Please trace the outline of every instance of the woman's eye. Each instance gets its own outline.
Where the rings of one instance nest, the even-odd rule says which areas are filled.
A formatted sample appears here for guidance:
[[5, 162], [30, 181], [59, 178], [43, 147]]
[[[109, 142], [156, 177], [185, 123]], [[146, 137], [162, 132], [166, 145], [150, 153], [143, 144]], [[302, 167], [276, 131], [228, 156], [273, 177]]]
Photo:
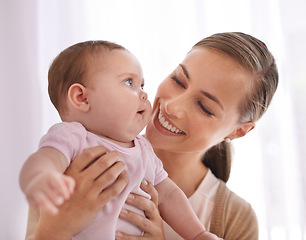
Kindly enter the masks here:
[[126, 79], [124, 83], [129, 86], [132, 86], [133, 82], [132, 79], [127, 79], [127, 81]]
[[199, 106], [202, 112], [204, 112], [205, 116], [206, 115], [210, 117], [215, 115], [210, 111], [199, 101], [197, 103]]
[[178, 76], [172, 76], [171, 79], [180, 87], [184, 89], [186, 89], [185, 85], [176, 77]]

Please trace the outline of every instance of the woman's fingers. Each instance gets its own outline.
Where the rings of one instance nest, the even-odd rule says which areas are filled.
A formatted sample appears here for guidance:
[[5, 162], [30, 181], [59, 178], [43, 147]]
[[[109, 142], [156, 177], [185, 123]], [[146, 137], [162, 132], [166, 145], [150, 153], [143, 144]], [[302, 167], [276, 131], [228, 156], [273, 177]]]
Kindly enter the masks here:
[[151, 199], [146, 198], [146, 197], [134, 194], [130, 194], [126, 201], [127, 204], [132, 205], [144, 211], [146, 217], [125, 209], [121, 209], [120, 218], [125, 220], [136, 226], [140, 229], [144, 231], [144, 236], [131, 236], [127, 234], [118, 232], [116, 234], [116, 239], [134, 240], [139, 239], [156, 239], [163, 240], [165, 239], [163, 229], [163, 221], [159, 213], [158, 206], [158, 195], [157, 191], [151, 183], [144, 181], [141, 184], [141, 188], [146, 192], [151, 195]]
[[[133, 212], [128, 211], [128, 212], [124, 211], [123, 215], [122, 219], [123, 217], [127, 217], [124, 213], [128, 214], [128, 221], [129, 221], [141, 229], [145, 231], [148, 231], [148, 224], [150, 229], [150, 220], [155, 221], [160, 221], [161, 223], [161, 217], [160, 217], [158, 208], [153, 201], [142, 196], [134, 194], [130, 194], [126, 201], [127, 204], [132, 205], [144, 211], [145, 214], [147, 218], [145, 218]], [[143, 220], [140, 219], [143, 218]]]
[[66, 175], [69, 175], [73, 177], [78, 176], [79, 173], [81, 172], [88, 166], [97, 159], [102, 156], [106, 153], [106, 149], [102, 146], [96, 146], [98, 147], [93, 147], [85, 150], [71, 162], [70, 167], [65, 171]]
[[[75, 188], [70, 198], [58, 207], [59, 211], [58, 214], [51, 217], [44, 213], [41, 214], [38, 230], [38, 236], [47, 236], [52, 235], [52, 237], [47, 239], [71, 239], [71, 237], [82, 230], [91, 223], [103, 206], [117, 196], [125, 187], [128, 181], [124, 169], [124, 163], [117, 160], [119, 157], [118, 153], [106, 153], [104, 147], [94, 147], [86, 150], [76, 158], [74, 160], [65, 172], [66, 175], [72, 177], [75, 181]], [[58, 222], [63, 222], [67, 223], [64, 227]], [[71, 185], [68, 180], [67, 185]], [[44, 239], [46, 238], [39, 237], [39, 239]]]
[[93, 185], [100, 189], [100, 192], [105, 191], [107, 188], [108, 187], [115, 182], [118, 177], [124, 170], [125, 165], [124, 164], [123, 162], [119, 161], [112, 165], [111, 167], [104, 171], [102, 175], [101, 174], [96, 178]]
[[[91, 184], [102, 176], [104, 181], [105, 182], [99, 181], [101, 191], [113, 181], [114, 181], [119, 174], [123, 171], [124, 165], [122, 162], [118, 162], [119, 158], [118, 152], [114, 152], [106, 153], [104, 147], [95, 147], [84, 150], [78, 157], [74, 159], [71, 164], [66, 171], [65, 174], [72, 177], [81, 185], [87, 186], [88, 184], [93, 185]], [[117, 176], [114, 179], [113, 174]], [[112, 171], [108, 172], [109, 169], [112, 169]], [[113, 167], [114, 165], [117, 165], [113, 168]]]
[[[119, 158], [119, 153], [114, 151], [112, 151], [100, 157], [87, 168], [86, 167], [86, 171], [83, 171], [83, 173], [93, 177], [95, 179], [99, 178], [101, 175], [104, 176], [106, 175], [104, 174], [103, 173], [111, 167], [115, 164], [117, 165]], [[124, 166], [123, 162], [120, 162], [119, 167], [122, 166], [120, 167]], [[111, 173], [110, 172], [107, 176], [107, 177], [110, 176]], [[117, 168], [115, 172], [118, 170]], [[120, 172], [123, 170], [122, 168]]]
[[134, 206], [144, 211], [147, 218], [152, 219], [156, 219], [160, 218], [160, 216], [158, 206], [158, 193], [157, 191], [151, 183], [145, 180], [143, 180], [140, 187], [143, 190], [151, 196], [150, 200], [144, 197], [134, 194], [129, 194], [131, 195], [127, 198], [126, 203]]
[[143, 216], [136, 213], [128, 210], [126, 209], [122, 209], [119, 216], [122, 219], [126, 220], [132, 224], [136, 226], [145, 232], [149, 232], [154, 228], [154, 224], [150, 219], [143, 217]]
[[[158, 208], [158, 194], [156, 190], [152, 184], [148, 182], [142, 181], [141, 188], [149, 194], [151, 195], [151, 199], [135, 194], [130, 194], [126, 201], [127, 204], [132, 205], [144, 211], [146, 217], [143, 216], [129, 210], [123, 209], [120, 214], [120, 218], [125, 220], [136, 226], [145, 232], [143, 237], [139, 239], [164, 239], [163, 228], [163, 222], [160, 216]], [[124, 236], [120, 239], [137, 239], [123, 233], [120, 235]]]
[[138, 240], [145, 239], [141, 236], [133, 236], [122, 232], [116, 231], [115, 240]]
[[103, 206], [108, 202], [115, 198], [116, 197], [123, 191], [126, 186], [128, 182], [126, 171], [123, 171], [118, 177], [116, 181], [110, 186], [102, 191], [99, 195], [99, 198], [101, 206]]
[[[125, 220], [133, 224], [145, 232], [143, 236], [132, 236], [122, 232], [116, 232], [116, 239], [119, 240], [135, 240], [152, 239], [165, 240], [165, 238], [163, 230], [163, 222], [161, 218], [151, 219], [145, 217], [128, 210], [124, 209], [120, 212], [120, 218]], [[147, 199], [145, 200], [149, 201], [151, 200]], [[153, 202], [152, 204], [155, 206]]]
[[151, 196], [151, 200], [156, 206], [158, 209], [158, 193], [154, 186], [149, 182], [145, 180], [143, 180], [140, 186], [142, 190], [143, 190]]
[[[86, 197], [88, 200], [94, 202], [94, 208], [99, 208], [104, 207], [105, 204], [114, 198], [118, 196], [123, 190], [127, 184], [128, 180], [125, 172], [124, 171], [125, 164], [121, 161], [118, 161], [119, 157], [119, 153], [114, 151], [109, 153], [104, 153], [102, 156], [98, 155], [104, 152], [104, 148], [91, 148], [84, 151], [80, 156], [86, 157], [92, 159], [87, 159], [87, 164], [89, 161], [90, 165], [83, 169], [76, 180], [78, 189], [83, 192], [84, 190], [79, 189], [88, 189], [84, 191], [87, 192]], [[72, 166], [68, 167], [71, 168]]]

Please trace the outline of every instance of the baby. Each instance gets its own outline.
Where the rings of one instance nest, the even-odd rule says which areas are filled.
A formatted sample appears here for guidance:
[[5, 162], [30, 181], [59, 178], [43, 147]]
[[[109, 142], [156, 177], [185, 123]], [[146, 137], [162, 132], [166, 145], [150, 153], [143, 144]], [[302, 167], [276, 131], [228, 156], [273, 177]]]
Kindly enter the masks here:
[[159, 208], [161, 215], [167, 223], [185, 239], [220, 239], [206, 231], [194, 213], [185, 195], [168, 177], [164, 170], [161, 162], [154, 153], [150, 143], [143, 137], [138, 135], [151, 118], [151, 106], [146, 94], [143, 90], [144, 82], [141, 65], [133, 54], [120, 45], [105, 41], [88, 41], [76, 44], [64, 50], [56, 57], [51, 66], [48, 73], [50, 99], [58, 111], [63, 122], [54, 125], [40, 141], [39, 150], [28, 158], [20, 173], [20, 185], [28, 200], [30, 205], [55, 215], [58, 211], [58, 206], [73, 193], [75, 184], [74, 179], [63, 174], [69, 163], [86, 148], [102, 145], [109, 151], [118, 151], [121, 159], [125, 164], [129, 181], [122, 193], [103, 208], [91, 224], [81, 232], [74, 236], [73, 239], [115, 239], [116, 230], [135, 235], [142, 235], [143, 231], [118, 217], [120, 212], [123, 207], [143, 215], [143, 211], [125, 204], [126, 199], [130, 192], [149, 197], [147, 193], [140, 189], [140, 183], [144, 179], [153, 183], [159, 194]]

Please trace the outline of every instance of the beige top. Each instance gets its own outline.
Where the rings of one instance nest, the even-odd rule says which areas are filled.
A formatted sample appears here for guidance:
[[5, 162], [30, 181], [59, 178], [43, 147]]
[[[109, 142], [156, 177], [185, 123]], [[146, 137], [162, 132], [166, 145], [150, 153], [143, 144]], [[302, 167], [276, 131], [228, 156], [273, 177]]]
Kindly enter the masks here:
[[226, 240], [258, 240], [258, 224], [256, 215], [250, 204], [240, 197], [228, 189], [224, 182], [221, 181], [217, 192], [215, 200], [215, 204], [212, 216], [210, 227], [210, 231], [220, 237]]

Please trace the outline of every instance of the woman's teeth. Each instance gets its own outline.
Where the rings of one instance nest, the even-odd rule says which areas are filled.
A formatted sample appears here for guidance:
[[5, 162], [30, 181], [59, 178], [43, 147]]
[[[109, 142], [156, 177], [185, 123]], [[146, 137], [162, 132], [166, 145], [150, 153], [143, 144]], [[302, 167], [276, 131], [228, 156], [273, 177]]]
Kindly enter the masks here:
[[184, 132], [178, 129], [170, 124], [169, 123], [169, 122], [165, 120], [164, 116], [162, 115], [161, 111], [159, 111], [158, 118], [159, 122], [161, 125], [162, 126], [168, 130], [174, 133], [180, 134], [184, 134]]

